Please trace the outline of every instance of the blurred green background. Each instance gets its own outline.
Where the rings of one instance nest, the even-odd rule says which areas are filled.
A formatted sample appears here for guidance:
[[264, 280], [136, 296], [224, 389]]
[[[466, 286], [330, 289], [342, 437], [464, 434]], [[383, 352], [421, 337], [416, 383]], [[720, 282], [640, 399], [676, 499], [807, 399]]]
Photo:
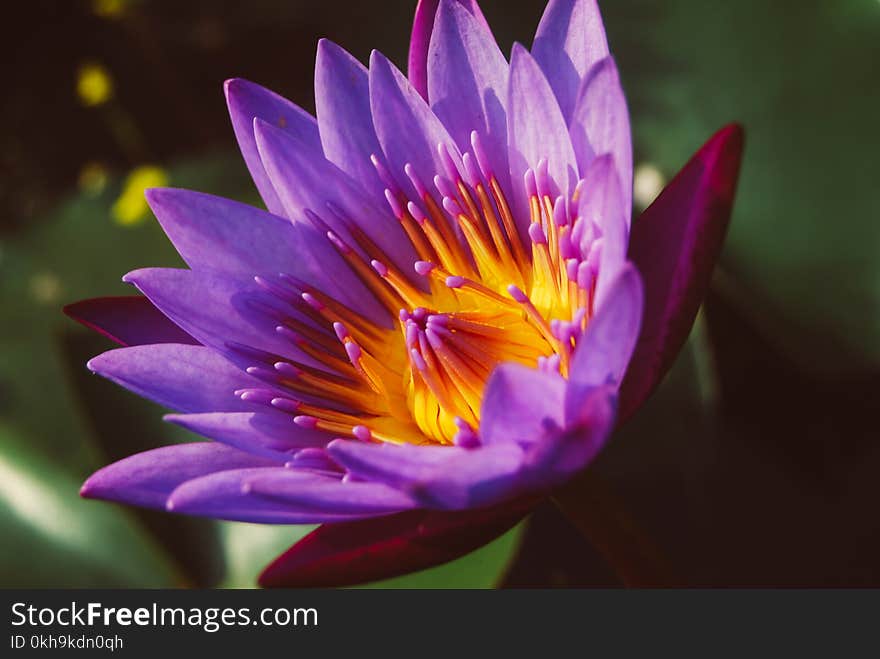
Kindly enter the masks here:
[[[724, 1], [708, 0], [607, 0], [600, 4], [626, 89], [634, 124], [637, 203], [643, 207], [714, 130], [733, 119], [746, 125], [748, 147], [726, 250], [692, 337], [672, 372], [649, 404], [615, 438], [594, 468], [670, 561], [681, 583], [689, 585], [880, 585], [880, 433], [880, 203], [877, 193], [880, 101], [880, 3], [876, 0]], [[129, 293], [119, 277], [136, 267], [181, 263], [141, 199], [143, 187], [170, 183], [257, 203], [236, 148], [222, 96], [222, 80], [239, 75], [264, 84], [313, 111], [312, 80], [316, 38], [327, 35], [364, 61], [375, 46], [404, 67], [413, 3], [283, 0], [239, 2], [150, 0], [17, 2], [1, 29], [6, 68], [0, 130], [0, 586], [251, 586], [261, 567], [309, 529], [209, 522], [78, 499], [78, 486], [93, 469], [135, 451], [189, 438], [160, 421], [162, 410], [86, 373], [85, 360], [112, 346], [62, 316], [61, 305], [86, 297]], [[616, 585], [614, 573], [549, 505], [494, 544], [451, 564], [379, 585], [448, 587]], [[504, 50], [517, 40], [529, 45], [544, 2], [485, 0], [481, 3]]]

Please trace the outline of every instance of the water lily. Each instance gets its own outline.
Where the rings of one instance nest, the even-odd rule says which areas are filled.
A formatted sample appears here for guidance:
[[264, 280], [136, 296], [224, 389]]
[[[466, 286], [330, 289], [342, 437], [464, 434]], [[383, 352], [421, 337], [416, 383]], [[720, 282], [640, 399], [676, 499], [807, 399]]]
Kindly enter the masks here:
[[164, 447], [129, 457], [96, 472], [82, 487], [83, 496], [222, 519], [281, 524], [324, 524], [273, 563], [261, 577], [265, 585], [329, 585], [371, 580], [441, 563], [482, 545], [516, 524], [539, 501], [589, 465], [620, 421], [638, 408], [667, 370], [689, 331], [723, 241], [737, 175], [743, 135], [735, 125], [718, 132], [631, 227], [632, 151], [627, 105], [594, 0], [550, 0], [530, 51], [518, 43], [505, 58], [475, 0], [421, 1], [416, 9], [407, 76], [377, 51], [366, 67], [329, 40], [318, 43], [315, 85], [316, 117], [251, 81], [229, 80], [225, 90], [236, 138], [267, 210], [183, 189], [149, 189], [146, 200], [189, 269], [143, 268], [125, 276], [144, 296], [89, 300], [70, 306], [67, 313], [124, 345], [91, 360], [88, 368], [174, 411], [167, 419], [211, 440]]

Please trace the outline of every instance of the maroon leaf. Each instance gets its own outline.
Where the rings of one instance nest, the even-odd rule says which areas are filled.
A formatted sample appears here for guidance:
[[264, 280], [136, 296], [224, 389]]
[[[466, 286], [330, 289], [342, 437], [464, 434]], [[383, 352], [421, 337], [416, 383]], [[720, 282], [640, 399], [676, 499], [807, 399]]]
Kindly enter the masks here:
[[87, 299], [66, 306], [63, 310], [65, 314], [89, 328], [124, 346], [132, 346], [161, 343], [177, 343], [198, 345], [197, 341], [161, 313], [147, 298], [140, 296], [121, 296]]
[[438, 511], [416, 510], [379, 518], [323, 525], [308, 535], [271, 563], [261, 574], [259, 581], [263, 587], [328, 587], [354, 585], [393, 577], [445, 563], [477, 549], [509, 530], [534, 508], [536, 501], [520, 499], [497, 507], [464, 511]]
[[707, 292], [712, 271], [720, 253], [730, 217], [739, 170], [744, 140], [743, 127], [733, 124], [719, 130], [692, 158], [633, 225], [628, 255], [642, 274], [645, 290], [645, 307], [639, 340], [621, 389], [621, 420], [625, 420], [643, 403], [668, 370], [686, 340], [698, 310]]

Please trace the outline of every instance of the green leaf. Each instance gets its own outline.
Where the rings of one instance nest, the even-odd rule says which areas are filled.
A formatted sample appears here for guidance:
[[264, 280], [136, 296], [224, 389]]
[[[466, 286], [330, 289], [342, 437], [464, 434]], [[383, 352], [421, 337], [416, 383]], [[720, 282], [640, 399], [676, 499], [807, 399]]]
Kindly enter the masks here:
[[0, 545], [0, 581], [4, 587], [167, 587], [181, 584], [181, 577], [148, 537], [118, 507], [80, 499], [78, 493], [80, 483], [58, 466], [34, 455], [25, 447], [29, 444], [7, 427], [0, 425], [0, 526], [3, 530], [3, 541]]
[[[880, 87], [876, 83], [876, 64], [880, 59], [880, 5], [874, 0], [836, 0], [792, 4], [750, 0], [723, 3], [674, 0], [655, 7], [631, 0], [602, 6], [627, 90], [635, 125], [637, 162], [652, 162], [670, 177], [714, 130], [731, 121], [744, 123], [748, 139], [740, 186], [724, 259], [747, 286], [798, 324], [840, 337], [872, 359], [880, 359], [880, 226], [880, 198], [876, 193], [877, 109], [880, 105]], [[837, 367], [842, 355], [830, 352], [819, 337], [800, 333], [783, 339], [803, 364]]]
[[221, 588], [252, 588], [256, 586], [258, 577], [263, 568], [279, 555], [315, 528], [307, 525], [295, 526], [285, 526], [224, 522], [219, 523], [221, 542], [227, 567], [227, 572]]
[[[0, 515], [4, 532], [2, 585], [69, 586], [81, 585], [156, 586], [209, 583], [216, 561], [198, 553], [213, 552], [209, 523], [78, 498], [78, 488], [89, 472], [126, 453], [193, 438], [190, 434], [161, 421], [162, 409], [87, 374], [85, 360], [112, 345], [93, 336], [61, 313], [62, 305], [82, 298], [134, 293], [119, 280], [124, 273], [146, 265], [181, 266], [182, 262], [152, 216], [127, 227], [113, 221], [111, 207], [123, 188], [121, 178], [111, 181], [100, 195], [76, 195], [60, 203], [49, 216], [35, 221], [29, 230], [4, 243], [0, 259], [0, 302], [5, 314], [0, 332], [0, 405], [5, 419], [27, 442], [0, 442], [0, 467], [11, 489], [1, 491], [13, 503]], [[170, 169], [170, 183], [253, 201], [252, 185], [237, 154], [201, 158]]]
[[[124, 273], [143, 266], [182, 266], [182, 262], [152, 216], [133, 226], [123, 226], [113, 221], [110, 209], [121, 188], [121, 181], [111, 182], [100, 196], [77, 195], [61, 203], [48, 218], [39, 219], [29, 231], [4, 244], [0, 261], [0, 303], [4, 314], [0, 337], [0, 400], [6, 415], [34, 441], [39, 449], [53, 455], [77, 473], [85, 473], [101, 461], [90, 445], [88, 422], [80, 415], [64, 362], [60, 358], [59, 334], [79, 330], [79, 326], [61, 313], [62, 305], [88, 297], [134, 294], [134, 289], [120, 281]], [[247, 199], [251, 187], [239, 158], [231, 156], [199, 159], [170, 168], [170, 184]], [[46, 414], [47, 401], [52, 405], [53, 414]]]

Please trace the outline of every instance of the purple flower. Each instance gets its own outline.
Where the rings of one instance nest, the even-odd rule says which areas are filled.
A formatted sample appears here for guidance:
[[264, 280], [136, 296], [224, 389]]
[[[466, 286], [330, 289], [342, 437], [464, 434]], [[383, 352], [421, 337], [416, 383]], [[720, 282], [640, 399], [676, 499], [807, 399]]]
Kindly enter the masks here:
[[226, 82], [226, 95], [238, 145], [269, 212], [196, 192], [172, 189], [148, 190], [149, 205], [190, 269], [142, 269], [124, 276], [146, 297], [92, 299], [72, 306], [68, 313], [126, 346], [93, 358], [88, 368], [177, 412], [165, 418], [213, 441], [158, 448], [126, 458], [95, 473], [82, 487], [83, 496], [224, 519], [283, 524], [326, 523], [270, 566], [261, 579], [267, 585], [342, 584], [379, 578], [449, 560], [490, 540], [519, 521], [539, 499], [589, 465], [620, 419], [632, 414], [662, 377], [687, 335], [724, 238], [743, 142], [739, 127], [727, 127], [710, 140], [630, 230], [632, 158], [628, 109], [594, 0], [550, 0], [531, 50], [515, 44], [509, 62], [499, 49], [475, 0], [419, 2], [412, 36], [408, 78], [376, 51], [366, 68], [333, 42], [320, 41], [316, 65], [316, 119], [285, 99], [243, 79]]

